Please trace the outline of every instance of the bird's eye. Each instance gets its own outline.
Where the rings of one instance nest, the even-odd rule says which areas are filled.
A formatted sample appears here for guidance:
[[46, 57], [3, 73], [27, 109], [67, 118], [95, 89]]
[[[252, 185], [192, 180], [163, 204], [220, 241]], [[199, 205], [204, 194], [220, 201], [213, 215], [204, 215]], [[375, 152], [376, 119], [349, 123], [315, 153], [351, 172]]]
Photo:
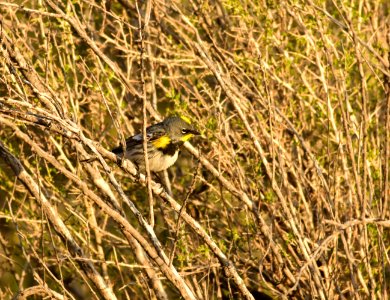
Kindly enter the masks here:
[[187, 129], [182, 129], [182, 134], [186, 134], [188, 131]]

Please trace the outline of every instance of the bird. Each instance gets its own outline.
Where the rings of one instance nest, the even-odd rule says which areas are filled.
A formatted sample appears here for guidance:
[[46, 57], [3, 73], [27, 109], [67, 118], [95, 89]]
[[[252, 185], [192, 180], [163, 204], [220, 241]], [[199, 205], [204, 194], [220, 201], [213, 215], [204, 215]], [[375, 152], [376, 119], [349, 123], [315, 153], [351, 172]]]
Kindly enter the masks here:
[[[150, 126], [146, 130], [147, 145], [148, 161], [150, 172], [160, 172], [165, 170], [172, 166], [177, 161], [180, 149], [182, 145], [196, 135], [200, 135], [187, 117], [179, 116], [170, 116], [163, 120], [163, 121]], [[143, 147], [143, 134], [141, 133], [126, 139], [126, 148], [123, 154], [123, 147], [119, 146], [111, 150], [114, 153], [121, 158], [123, 157], [133, 162], [141, 173], [145, 171], [145, 161]]]

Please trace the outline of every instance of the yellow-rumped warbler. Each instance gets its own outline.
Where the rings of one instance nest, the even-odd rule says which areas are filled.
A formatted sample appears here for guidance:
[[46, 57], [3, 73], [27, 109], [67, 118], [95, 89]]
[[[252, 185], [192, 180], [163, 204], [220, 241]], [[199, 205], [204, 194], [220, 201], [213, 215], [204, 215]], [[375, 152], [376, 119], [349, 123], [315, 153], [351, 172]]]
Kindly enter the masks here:
[[[175, 117], [169, 117], [161, 122], [148, 127], [146, 130], [147, 138], [147, 148], [149, 167], [150, 171], [159, 172], [167, 169], [175, 163], [178, 157], [180, 147], [185, 142], [195, 135], [201, 134], [192, 126], [187, 118], [173, 116]], [[145, 165], [143, 147], [143, 134], [139, 134], [126, 139], [126, 149], [124, 157], [130, 160], [137, 165], [140, 171], [145, 171]], [[111, 151], [121, 157], [123, 154], [123, 148], [120, 146]]]

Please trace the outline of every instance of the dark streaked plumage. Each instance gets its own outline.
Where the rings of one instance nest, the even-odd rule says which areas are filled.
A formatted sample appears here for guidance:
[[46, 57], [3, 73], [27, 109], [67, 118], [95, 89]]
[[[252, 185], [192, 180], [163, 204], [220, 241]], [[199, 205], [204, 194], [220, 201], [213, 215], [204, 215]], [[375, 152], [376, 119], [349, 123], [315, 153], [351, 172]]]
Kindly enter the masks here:
[[[149, 167], [151, 171], [157, 172], [165, 170], [174, 164], [178, 157], [179, 149], [182, 144], [193, 136], [199, 134], [189, 122], [183, 118], [179, 117], [168, 117], [163, 121], [148, 127], [146, 130], [147, 134]], [[125, 158], [129, 159], [139, 167], [140, 171], [144, 171], [145, 167], [143, 148], [143, 138], [142, 134], [139, 134], [126, 139], [126, 147]], [[121, 157], [123, 154], [123, 148], [120, 146], [111, 151]]]

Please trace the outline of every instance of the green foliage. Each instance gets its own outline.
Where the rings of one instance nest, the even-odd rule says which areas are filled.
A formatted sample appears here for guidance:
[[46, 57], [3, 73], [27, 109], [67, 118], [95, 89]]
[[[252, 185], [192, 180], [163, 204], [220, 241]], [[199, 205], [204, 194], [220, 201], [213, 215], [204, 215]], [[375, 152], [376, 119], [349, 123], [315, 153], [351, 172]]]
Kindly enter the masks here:
[[[17, 293], [40, 283], [68, 298], [69, 281], [85, 294], [75, 298], [103, 297], [81, 266], [88, 260], [118, 298], [154, 298], [148, 275], [154, 272], [155, 278], [170, 278], [148, 253], [149, 262], [141, 261], [128, 235], [145, 238], [142, 247], [156, 250], [140, 216], [149, 223], [149, 201], [147, 189], [139, 183], [139, 178], [126, 172], [101, 150], [118, 145], [119, 131], [126, 137], [140, 130], [143, 118], [143, 96], [154, 108], [147, 111], [149, 121], [173, 114], [187, 116], [203, 134], [190, 141], [200, 150], [200, 160], [183, 149], [176, 164], [168, 170], [174, 200], [181, 204], [186, 203], [185, 213], [200, 225], [194, 230], [158, 195], [154, 195], [155, 226], [151, 227], [167, 258], [173, 250], [174, 237], [178, 237], [172, 260], [178, 274], [203, 298], [215, 299], [218, 291], [233, 300], [240, 297], [234, 276], [226, 277], [216, 253], [220, 251], [230, 260], [250, 291], [274, 291], [273, 298], [366, 297], [382, 298], [386, 284], [386, 253], [390, 235], [383, 221], [390, 218], [384, 201], [385, 173], [389, 171], [385, 148], [388, 143], [386, 65], [382, 62], [388, 51], [387, 1], [329, 2], [275, 1], [251, 2], [238, 0], [179, 2], [170, 8], [161, 2], [153, 2], [149, 18], [144, 15], [148, 10], [145, 2], [124, 1], [83, 2], [66, 0], [56, 4], [33, 2], [0, 4], [3, 38], [0, 63], [0, 140], [21, 163], [32, 180], [31, 187], [18, 180], [7, 161], [0, 157], [0, 258], [0, 299], [14, 298]], [[72, 243], [61, 238], [39, 198], [30, 196], [33, 185], [46, 197], [57, 219], [63, 221], [70, 235], [86, 255], [81, 258], [70, 252]], [[170, 280], [160, 280], [161, 285], [171, 299], [180, 298], [180, 292]], [[112, 198], [120, 203], [115, 219], [95, 199], [100, 199], [112, 209]], [[130, 235], [117, 220], [120, 215], [133, 228]], [[99, 159], [88, 163], [83, 159], [95, 157], [96, 151], [103, 155], [106, 165]], [[43, 153], [32, 151], [33, 145], [41, 146]], [[135, 206], [130, 208], [123, 198], [124, 194]], [[161, 175], [151, 174], [154, 181], [161, 182]], [[139, 20], [142, 27], [143, 40], [139, 39]], [[23, 140], [18, 129], [27, 136]]]

